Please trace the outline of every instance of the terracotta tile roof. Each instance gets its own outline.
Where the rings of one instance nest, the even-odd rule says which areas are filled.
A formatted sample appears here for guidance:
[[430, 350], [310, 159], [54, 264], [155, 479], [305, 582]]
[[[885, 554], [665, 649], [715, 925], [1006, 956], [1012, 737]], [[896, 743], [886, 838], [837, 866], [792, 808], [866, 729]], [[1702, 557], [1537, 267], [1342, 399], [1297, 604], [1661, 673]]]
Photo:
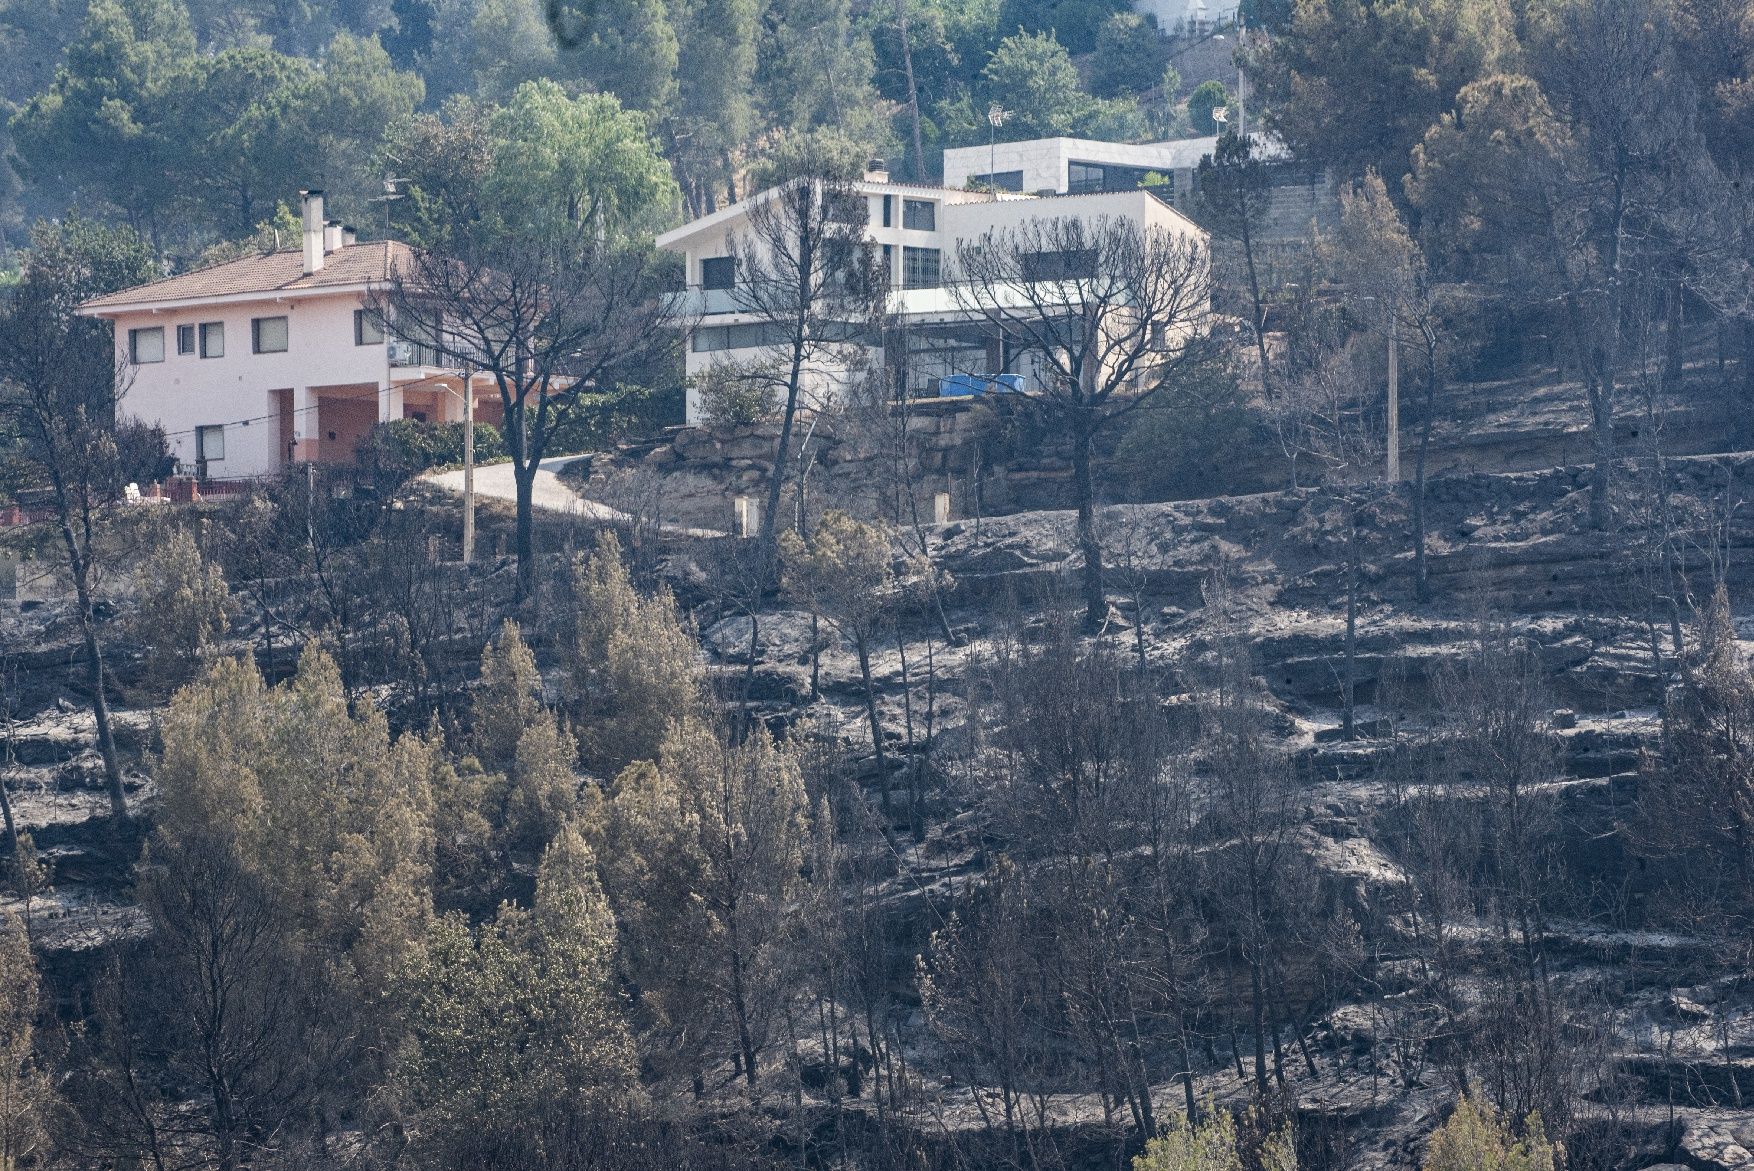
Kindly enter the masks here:
[[399, 242], [385, 241], [347, 245], [327, 255], [323, 269], [313, 274], [304, 274], [301, 248], [249, 256], [108, 294], [86, 302], [81, 308], [88, 311], [120, 308], [171, 301], [192, 301], [245, 294], [285, 292], [361, 284], [387, 279], [392, 264], [405, 258], [411, 250]]

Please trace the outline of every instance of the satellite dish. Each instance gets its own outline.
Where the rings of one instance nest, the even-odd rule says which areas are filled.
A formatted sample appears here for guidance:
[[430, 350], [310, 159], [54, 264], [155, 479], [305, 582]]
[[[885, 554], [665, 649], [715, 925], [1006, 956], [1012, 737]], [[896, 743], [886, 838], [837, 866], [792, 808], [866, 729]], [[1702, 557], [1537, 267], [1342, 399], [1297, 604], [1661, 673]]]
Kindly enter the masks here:
[[1224, 125], [1228, 123], [1228, 107], [1223, 106], [1213, 107], [1212, 114], [1213, 121], [1217, 124]]

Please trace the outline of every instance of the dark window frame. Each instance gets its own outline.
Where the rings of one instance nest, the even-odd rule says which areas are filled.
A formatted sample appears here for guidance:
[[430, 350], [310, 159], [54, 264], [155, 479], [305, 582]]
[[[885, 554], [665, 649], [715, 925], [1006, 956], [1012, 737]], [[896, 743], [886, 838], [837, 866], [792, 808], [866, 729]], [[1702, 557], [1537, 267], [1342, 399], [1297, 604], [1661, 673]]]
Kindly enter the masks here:
[[909, 198], [903, 200], [903, 230], [920, 231], [936, 231], [936, 215], [937, 205], [935, 201]]
[[354, 310], [354, 345], [359, 346], [383, 345], [386, 338], [382, 325], [368, 309], [360, 308]]
[[196, 326], [190, 323], [176, 325], [177, 343], [176, 351], [179, 356], [194, 355], [197, 351]]
[[701, 286], [703, 290], [722, 291], [734, 289], [736, 282], [736, 258], [731, 256], [705, 258], [701, 259]]
[[[290, 341], [290, 319], [285, 315], [251, 318], [252, 353], [256, 355], [285, 353], [289, 351]], [[263, 325], [276, 321], [281, 322], [283, 334], [279, 348], [264, 348], [263, 337]]]
[[935, 248], [904, 246], [902, 255], [903, 287], [909, 289], [942, 287], [942, 250]]
[[[225, 424], [201, 425], [195, 428], [196, 453], [198, 462], [203, 465], [215, 462], [223, 462], [225, 458]], [[209, 453], [210, 438], [217, 436], [218, 455]]]
[[[156, 364], [165, 361], [165, 342], [163, 326], [133, 328], [128, 331], [128, 349], [130, 362], [135, 365]], [[158, 341], [158, 357], [143, 359], [141, 355], [140, 343], [143, 338], [156, 334]]]
[[969, 183], [976, 186], [982, 186], [990, 190], [994, 190], [1021, 193], [1023, 189], [1024, 173], [1021, 169], [987, 174], [978, 174], [970, 176]]
[[[224, 321], [213, 321], [200, 323], [198, 327], [199, 355], [202, 359], [213, 359], [224, 358], [225, 352]], [[216, 347], [209, 344], [212, 337], [217, 337], [218, 341]]]

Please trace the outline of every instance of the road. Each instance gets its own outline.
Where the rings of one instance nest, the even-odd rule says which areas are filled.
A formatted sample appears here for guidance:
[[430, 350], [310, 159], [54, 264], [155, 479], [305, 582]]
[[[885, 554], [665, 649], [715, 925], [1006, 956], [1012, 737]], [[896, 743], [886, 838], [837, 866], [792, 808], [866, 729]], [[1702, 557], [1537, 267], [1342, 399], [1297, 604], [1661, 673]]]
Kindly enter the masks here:
[[[532, 502], [536, 508], [607, 523], [631, 523], [633, 518], [620, 510], [581, 496], [556, 474], [571, 463], [591, 457], [579, 455], [544, 459], [533, 483]], [[516, 486], [511, 462], [503, 462], [475, 467], [475, 488], [478, 500], [499, 500], [513, 506], [516, 500]], [[463, 488], [463, 471], [457, 469], [429, 474], [425, 477], [430, 483], [461, 495]], [[662, 531], [670, 534], [700, 537], [718, 537], [726, 534], [715, 530], [687, 528], [665, 524]]]
[[[589, 456], [570, 456], [545, 459], [539, 469], [533, 485], [532, 502], [536, 508], [609, 522], [624, 522], [630, 519], [620, 511], [581, 496], [559, 477], [558, 472], [565, 467]], [[511, 462], [476, 466], [475, 487], [478, 499], [503, 501], [509, 504], [516, 503], [516, 486]], [[435, 485], [460, 494], [463, 489], [463, 470], [456, 469], [431, 474], [426, 478]]]

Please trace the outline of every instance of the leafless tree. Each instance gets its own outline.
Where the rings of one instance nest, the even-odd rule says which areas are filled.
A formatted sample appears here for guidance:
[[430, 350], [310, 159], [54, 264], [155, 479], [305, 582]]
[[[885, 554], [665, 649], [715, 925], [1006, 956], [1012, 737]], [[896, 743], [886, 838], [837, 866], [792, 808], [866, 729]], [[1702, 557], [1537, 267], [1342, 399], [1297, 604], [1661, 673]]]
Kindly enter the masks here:
[[150, 475], [164, 450], [162, 433], [136, 426], [115, 427], [115, 406], [128, 387], [128, 371], [95, 323], [75, 316], [81, 289], [53, 272], [35, 275], [29, 268], [0, 311], [0, 406], [16, 442], [14, 474], [23, 485], [45, 487], [72, 587], [97, 738], [113, 819], [119, 824], [127, 819], [126, 797], [110, 714], [102, 633], [95, 606], [101, 566], [99, 534], [102, 509], [120, 498], [128, 479]]
[[1093, 467], [1098, 435], [1151, 399], [1179, 368], [1205, 355], [1211, 283], [1208, 249], [1199, 238], [1114, 217], [1034, 219], [1014, 228], [996, 229], [958, 247], [951, 289], [959, 308], [987, 324], [1013, 351], [1032, 355], [1039, 372], [1029, 396], [1071, 442], [1078, 537], [1083, 560], [1083, 599], [1087, 626], [1095, 631], [1107, 620], [1102, 547], [1095, 514], [1096, 496]]
[[[760, 544], [771, 565], [782, 495], [792, 474], [794, 433], [801, 410], [821, 410], [833, 394], [853, 393], [860, 382], [872, 325], [880, 310], [889, 279], [866, 232], [868, 213], [865, 200], [852, 186], [808, 165], [805, 172], [749, 202], [747, 232], [731, 245], [736, 284], [730, 295], [738, 312], [751, 318], [756, 335], [750, 358], [719, 363], [710, 373], [713, 382], [755, 392], [764, 405], [778, 402], [780, 429], [761, 522]], [[836, 367], [852, 371], [845, 378], [827, 373]]]
[[1423, 389], [1419, 436], [1415, 457], [1412, 505], [1415, 596], [1421, 603], [1429, 600], [1426, 527], [1426, 484], [1430, 443], [1438, 399], [1447, 371], [1449, 340], [1443, 317], [1442, 291], [1431, 274], [1425, 256], [1408, 231], [1381, 178], [1372, 172], [1358, 185], [1342, 194], [1341, 224], [1333, 239], [1324, 241], [1324, 249], [1345, 285], [1348, 297], [1372, 330], [1395, 346], [1405, 341], [1415, 346]]
[[410, 250], [369, 298], [370, 309], [394, 335], [429, 348], [436, 365], [482, 372], [492, 378], [501, 398], [504, 440], [512, 462], [516, 493], [515, 543], [521, 597], [535, 589], [534, 481], [556, 432], [574, 418], [616, 397], [618, 377], [651, 347], [678, 309], [672, 298], [663, 297], [664, 268], [651, 252], [598, 239], [540, 238], [508, 243], [473, 243], [460, 231], [453, 251]]

